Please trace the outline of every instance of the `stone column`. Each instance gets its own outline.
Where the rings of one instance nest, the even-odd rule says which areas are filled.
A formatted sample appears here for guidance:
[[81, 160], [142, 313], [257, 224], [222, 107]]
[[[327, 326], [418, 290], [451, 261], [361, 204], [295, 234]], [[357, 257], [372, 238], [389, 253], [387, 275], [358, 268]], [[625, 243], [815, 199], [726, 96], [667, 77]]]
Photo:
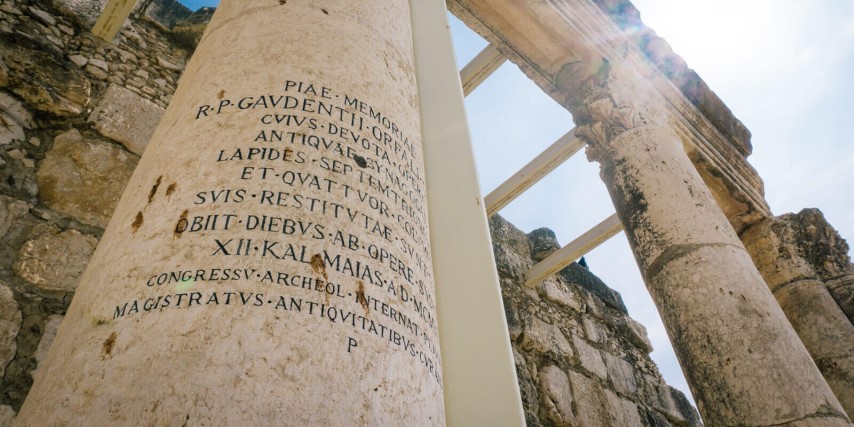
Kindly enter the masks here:
[[[818, 251], [822, 257], [810, 256], [809, 246], [825, 246], [826, 242], [805, 241], [798, 215], [785, 215], [777, 218], [770, 218], [750, 228], [742, 234], [742, 240], [767, 284], [845, 410], [849, 415], [854, 413], [854, 327], [832, 296], [818, 271], [834, 264], [850, 267], [847, 257], [847, 249], [842, 253], [834, 253], [825, 247]], [[841, 254], [842, 262], [833, 262], [832, 258], [839, 258]], [[805, 228], [816, 228], [812, 223]]]
[[740, 241], [687, 156], [679, 138], [667, 125], [658, 96], [633, 70], [619, 70], [604, 61], [596, 76], [585, 81], [570, 99], [569, 105], [578, 126], [578, 135], [588, 143], [587, 153], [589, 158], [600, 163], [602, 178], [610, 193], [647, 286], [658, 308], [697, 403], [698, 408], [708, 426], [729, 426], [810, 425], [835, 426], [850, 425], [839, 404], [766, 286]]
[[420, 129], [408, 1], [224, 0], [209, 26], [88, 267], [55, 342], [19, 415], [20, 425], [444, 425], [442, 386], [426, 211]]

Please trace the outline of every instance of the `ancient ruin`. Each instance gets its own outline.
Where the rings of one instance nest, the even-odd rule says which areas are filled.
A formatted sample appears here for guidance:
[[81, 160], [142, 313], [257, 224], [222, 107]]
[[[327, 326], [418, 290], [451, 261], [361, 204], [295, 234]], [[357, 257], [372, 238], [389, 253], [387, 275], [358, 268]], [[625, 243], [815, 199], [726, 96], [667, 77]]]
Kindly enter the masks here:
[[[91, 33], [107, 2], [96, 0], [0, 0], [0, 409], [0, 424], [377, 425], [485, 424], [489, 420], [536, 426], [849, 426], [854, 403], [854, 271], [845, 242], [816, 208], [774, 217], [763, 195], [762, 181], [748, 162], [751, 134], [704, 82], [643, 23], [629, 1], [516, 2], [507, 0], [448, 0], [448, 9], [491, 44], [461, 79], [466, 93], [506, 58], [573, 115], [576, 127], [531, 165], [535, 170], [467, 206], [489, 227], [493, 250], [479, 266], [496, 271], [504, 308], [496, 304], [515, 383], [470, 383], [490, 399], [518, 396], [522, 410], [507, 404], [484, 415], [457, 386], [456, 360], [443, 339], [434, 252], [443, 250], [431, 230], [425, 123], [413, 37], [409, 2], [356, 5], [344, 0], [319, 3], [281, 0], [224, 1], [220, 8], [192, 12], [173, 0], [141, 0], [109, 41]], [[589, 160], [598, 163], [617, 214], [563, 249], [548, 228], [525, 234], [495, 213], [533, 181], [584, 146]], [[661, 313], [697, 404], [666, 383], [649, 356], [652, 349], [644, 327], [630, 317], [620, 295], [572, 259], [621, 229], [626, 232], [646, 284]]]

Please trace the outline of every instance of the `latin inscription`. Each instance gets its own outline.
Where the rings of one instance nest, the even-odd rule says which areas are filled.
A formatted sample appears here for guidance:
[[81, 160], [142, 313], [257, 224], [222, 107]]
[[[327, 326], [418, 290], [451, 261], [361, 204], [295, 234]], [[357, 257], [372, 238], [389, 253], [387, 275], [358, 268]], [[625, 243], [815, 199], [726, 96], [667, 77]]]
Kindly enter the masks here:
[[[160, 313], [171, 310], [254, 310], [332, 323], [347, 334], [339, 349], [345, 353], [358, 352], [365, 341], [372, 340], [408, 355], [441, 385], [441, 372], [432, 277], [420, 147], [387, 112], [376, 110], [366, 99], [309, 82], [284, 80], [278, 93], [241, 94], [231, 97], [217, 96], [187, 113], [195, 124], [227, 118], [252, 123], [237, 141], [200, 153], [199, 161], [217, 165], [218, 172], [228, 177], [229, 185], [196, 188], [183, 200], [184, 214], [174, 220], [174, 238], [202, 247], [214, 265], [175, 265], [166, 271], [151, 271], [139, 284], [139, 298], [115, 303], [109, 317], [116, 319]], [[258, 286], [246, 289], [247, 282]]]

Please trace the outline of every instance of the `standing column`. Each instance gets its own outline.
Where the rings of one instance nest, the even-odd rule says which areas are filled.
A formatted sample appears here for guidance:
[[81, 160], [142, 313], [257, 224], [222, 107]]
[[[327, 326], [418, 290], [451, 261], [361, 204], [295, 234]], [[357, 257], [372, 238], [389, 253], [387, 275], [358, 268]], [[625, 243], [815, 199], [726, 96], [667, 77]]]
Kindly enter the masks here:
[[[803, 227], [804, 217], [811, 218], [810, 211], [799, 215], [788, 215], [768, 219], [748, 229], [742, 236], [742, 240], [767, 284], [845, 410], [849, 415], [854, 413], [854, 326], [831, 295], [818, 270], [836, 266], [849, 267], [847, 252], [833, 251], [834, 247], [815, 240], [826, 239], [831, 236], [807, 236], [799, 228]], [[821, 217], [824, 230], [833, 230]], [[820, 248], [809, 256], [809, 247]], [[812, 223], [803, 228], [815, 227]], [[842, 262], [833, 262], [842, 257]]]
[[444, 425], [442, 386], [426, 209], [420, 129], [408, 1], [224, 0], [213, 18], [85, 274], [53, 346], [19, 417], [21, 425]]
[[656, 104], [659, 99], [632, 70], [616, 70], [605, 61], [597, 75], [585, 81], [570, 101], [570, 108], [578, 127], [578, 135], [588, 143], [587, 156], [601, 164], [601, 176], [610, 193], [649, 291], [658, 308], [704, 419], [708, 426], [733, 426], [806, 425], [835, 426], [850, 425], [839, 404], [763, 281], [738, 238], [687, 156], [677, 135], [665, 125], [664, 115]]

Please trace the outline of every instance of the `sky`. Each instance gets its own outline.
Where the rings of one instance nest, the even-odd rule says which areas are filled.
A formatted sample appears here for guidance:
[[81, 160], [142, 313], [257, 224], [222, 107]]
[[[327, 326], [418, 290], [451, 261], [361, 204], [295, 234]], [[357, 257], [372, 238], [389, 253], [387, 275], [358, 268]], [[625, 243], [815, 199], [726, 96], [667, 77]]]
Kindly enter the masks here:
[[[754, 151], [749, 160], [765, 182], [766, 197], [775, 215], [818, 206], [844, 237], [854, 238], [854, 139], [850, 135], [854, 113], [854, 0], [824, 0], [819, 4], [806, 0], [633, 0], [644, 22], [666, 40], [709, 85], [752, 132]], [[505, 64], [466, 99], [466, 106], [482, 190], [487, 194], [573, 126], [571, 115], [545, 95], [512, 64]], [[580, 152], [502, 211], [501, 215], [526, 232], [544, 226], [553, 229], [562, 245], [569, 242], [615, 211], [598, 173], [598, 165], [588, 162]], [[586, 256], [592, 272], [621, 293], [631, 316], [645, 325], [655, 349], [652, 354], [667, 382], [691, 396], [656, 310], [646, 290], [625, 237], [622, 232]], [[451, 27], [458, 62], [461, 68], [487, 44], [452, 16]], [[190, 9], [218, 3], [214, 1], [185, 0]]]

